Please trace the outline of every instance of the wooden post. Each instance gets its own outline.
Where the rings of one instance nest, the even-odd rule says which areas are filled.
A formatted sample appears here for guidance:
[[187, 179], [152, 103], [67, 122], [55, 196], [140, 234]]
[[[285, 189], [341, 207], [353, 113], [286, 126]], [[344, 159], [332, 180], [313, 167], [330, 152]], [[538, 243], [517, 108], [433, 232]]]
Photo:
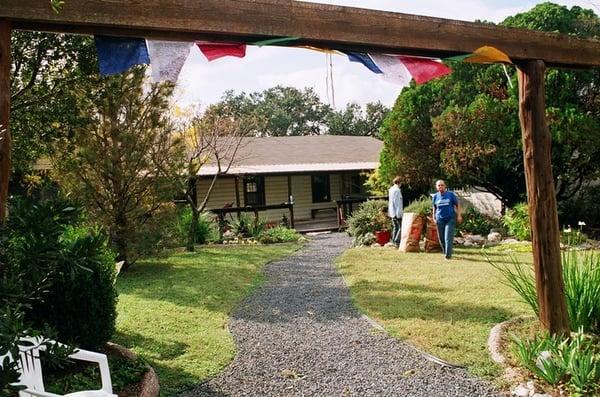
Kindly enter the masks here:
[[6, 215], [11, 164], [11, 139], [9, 127], [10, 103], [10, 80], [11, 58], [11, 27], [10, 22], [4, 20], [0, 20], [0, 224], [6, 222]]
[[540, 59], [522, 62], [518, 67], [520, 120], [521, 124], [525, 171], [532, 236], [533, 256], [541, 326], [553, 334], [567, 334], [569, 330], [568, 312], [567, 312], [561, 266], [560, 241], [556, 197], [551, 165], [551, 135], [546, 123], [545, 112], [545, 89], [544, 85], [545, 65]]
[[293, 204], [291, 200], [293, 194], [292, 189], [292, 177], [288, 173], [287, 177], [288, 197], [288, 204], [290, 205], [289, 209], [290, 217], [290, 227], [293, 228], [295, 227], [294, 215]]
[[[239, 181], [239, 176], [236, 175], [234, 178], [235, 187], [236, 203], [236, 207], [239, 208], [240, 208], [240, 200]], [[240, 211], [237, 211], [237, 217], [239, 221], [240, 215]]]

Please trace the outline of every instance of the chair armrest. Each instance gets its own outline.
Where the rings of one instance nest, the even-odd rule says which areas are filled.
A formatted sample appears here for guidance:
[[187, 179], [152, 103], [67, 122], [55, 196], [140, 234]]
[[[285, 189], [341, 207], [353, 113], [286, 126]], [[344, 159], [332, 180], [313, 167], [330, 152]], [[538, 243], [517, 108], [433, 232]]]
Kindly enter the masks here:
[[112, 394], [112, 385], [108, 363], [107, 358], [105, 354], [78, 349], [68, 357], [78, 360], [92, 362], [99, 364], [101, 378], [102, 388], [101, 390], [105, 391], [107, 393]]
[[63, 397], [62, 395], [58, 395], [53, 393], [43, 391], [28, 389], [26, 389], [21, 391], [22, 392], [30, 394], [34, 396], [43, 397]]

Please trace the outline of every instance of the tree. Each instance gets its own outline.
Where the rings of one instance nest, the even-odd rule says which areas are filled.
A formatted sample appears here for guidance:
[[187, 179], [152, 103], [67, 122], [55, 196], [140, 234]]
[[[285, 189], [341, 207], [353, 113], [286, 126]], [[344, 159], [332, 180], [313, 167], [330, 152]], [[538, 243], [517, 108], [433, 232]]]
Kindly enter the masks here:
[[344, 110], [337, 111], [333, 110], [328, 114], [327, 121], [328, 133], [334, 135], [344, 135], [371, 136], [379, 138], [379, 129], [383, 121], [389, 112], [389, 109], [379, 102], [368, 103], [364, 111], [361, 106], [355, 103], [349, 103]]
[[[238, 152], [244, 138], [262, 129], [265, 123], [261, 121], [260, 117], [252, 113], [237, 113], [241, 108], [231, 108], [231, 102], [225, 100], [211, 106], [201, 115], [194, 117], [188, 127], [184, 129], [183, 134], [186, 150], [185, 174], [177, 172], [172, 178], [177, 183], [190, 208], [192, 216], [186, 246], [187, 251], [192, 252], [196, 243], [197, 229], [200, 215], [205, 209], [217, 179], [228, 172], [230, 168], [238, 158]], [[211, 178], [210, 185], [201, 202], [198, 202], [196, 184], [199, 170], [209, 163], [217, 169]]]
[[136, 231], [144, 225], [160, 207], [173, 198], [172, 182], [167, 178], [182, 168], [181, 141], [174, 137], [172, 124], [169, 118], [169, 99], [173, 88], [171, 84], [154, 85], [145, 88], [144, 67], [137, 67], [127, 73], [107, 78], [98, 77], [87, 88], [88, 92], [78, 98], [78, 108], [86, 120], [85, 124], [75, 129], [72, 138], [64, 141], [54, 162], [57, 177], [67, 189], [84, 203], [91, 214], [109, 230], [111, 241], [118, 254], [117, 260], [125, 262], [123, 269], [127, 269], [132, 262], [131, 247]]
[[[483, 186], [509, 206], [524, 199], [525, 191], [520, 130], [518, 122], [518, 98], [514, 74], [508, 78], [501, 65], [483, 66], [454, 62], [452, 75], [431, 82], [424, 86], [412, 86], [401, 93], [382, 130], [385, 146], [381, 156], [380, 176], [388, 183], [395, 174], [403, 175], [407, 183], [413, 185], [430, 184], [434, 178], [444, 177], [452, 180], [455, 184]], [[598, 106], [600, 75], [597, 71], [573, 71], [551, 70], [546, 75], [548, 124], [553, 137], [552, 160], [558, 200], [563, 200], [573, 196], [583, 186], [600, 176], [600, 140], [595, 133], [600, 122]], [[600, 36], [600, 20], [592, 11], [574, 7], [570, 9], [550, 3], [543, 3], [528, 12], [507, 18], [502, 25], [573, 33], [583, 36]]]

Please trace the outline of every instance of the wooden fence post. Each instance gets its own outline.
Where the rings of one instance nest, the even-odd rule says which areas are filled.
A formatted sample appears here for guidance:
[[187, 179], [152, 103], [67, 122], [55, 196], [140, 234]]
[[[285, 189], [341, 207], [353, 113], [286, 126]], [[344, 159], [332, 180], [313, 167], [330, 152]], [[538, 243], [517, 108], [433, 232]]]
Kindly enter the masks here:
[[532, 234], [533, 256], [541, 326], [553, 334], [566, 334], [570, 331], [565, 298], [561, 264], [560, 240], [555, 191], [551, 165], [551, 135], [546, 122], [545, 111], [545, 89], [544, 85], [545, 65], [541, 60], [522, 61], [518, 66], [519, 92], [519, 113], [522, 132], [523, 149], [529, 211]]
[[10, 81], [11, 59], [11, 23], [5, 20], [0, 20], [0, 224], [5, 222], [6, 218], [7, 203], [9, 182], [11, 166], [11, 139], [9, 127], [10, 111]]

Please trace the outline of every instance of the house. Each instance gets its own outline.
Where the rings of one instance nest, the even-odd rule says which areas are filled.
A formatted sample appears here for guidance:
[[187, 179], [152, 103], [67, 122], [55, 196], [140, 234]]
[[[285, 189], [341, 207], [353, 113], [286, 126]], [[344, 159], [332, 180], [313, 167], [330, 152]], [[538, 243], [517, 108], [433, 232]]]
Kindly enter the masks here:
[[[323, 220], [336, 220], [338, 215], [336, 201], [345, 198], [363, 198], [367, 196], [364, 186], [365, 172], [371, 171], [377, 168], [383, 143], [375, 138], [360, 136], [319, 135], [308, 136], [244, 138], [229, 170], [217, 178], [207, 204], [207, 209], [211, 210], [226, 207], [267, 207], [293, 203], [291, 215], [285, 207], [261, 211], [260, 216], [271, 222], [278, 222], [284, 215], [289, 218], [292, 214], [296, 228]], [[197, 181], [197, 195], [199, 203], [204, 199], [214, 175], [219, 171], [214, 162], [210, 162], [201, 167]]]

